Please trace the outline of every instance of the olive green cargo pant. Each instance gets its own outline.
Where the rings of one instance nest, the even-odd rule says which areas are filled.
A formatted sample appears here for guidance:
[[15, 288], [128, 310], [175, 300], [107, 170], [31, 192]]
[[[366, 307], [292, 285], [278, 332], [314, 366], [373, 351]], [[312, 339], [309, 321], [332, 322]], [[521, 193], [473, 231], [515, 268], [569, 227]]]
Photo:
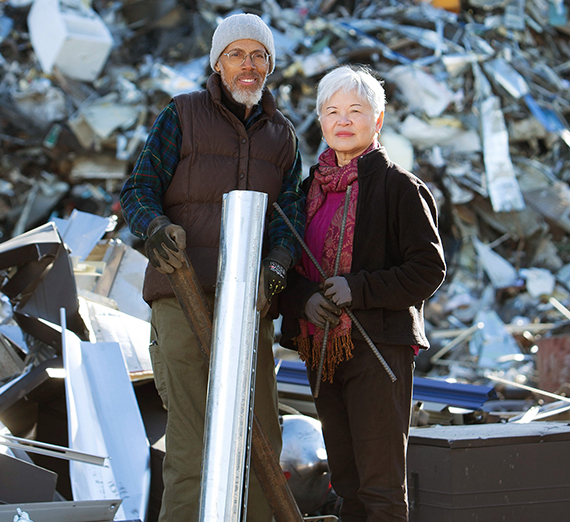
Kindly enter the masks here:
[[[163, 477], [164, 487], [159, 522], [194, 522], [198, 520], [202, 450], [208, 376], [208, 369], [203, 359], [198, 342], [188, 324], [176, 298], [163, 298], [152, 302], [151, 333], [151, 345], [150, 349], [156, 387], [168, 411], [165, 441], [166, 453], [163, 465]], [[272, 320], [265, 318], [260, 320], [255, 395], [255, 411], [278, 458], [281, 451], [281, 431], [278, 416], [278, 405], [273, 353], [274, 331]], [[248, 522], [271, 522], [272, 515], [256, 476], [252, 470], [249, 483]], [[213, 310], [213, 296], [208, 295], [209, 302]]]

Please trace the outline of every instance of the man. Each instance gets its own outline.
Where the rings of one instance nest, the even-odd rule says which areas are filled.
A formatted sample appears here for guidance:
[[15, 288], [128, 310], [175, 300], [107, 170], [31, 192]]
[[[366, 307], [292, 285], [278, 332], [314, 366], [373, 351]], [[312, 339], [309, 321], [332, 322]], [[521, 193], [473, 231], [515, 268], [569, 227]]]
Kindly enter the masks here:
[[[151, 354], [156, 386], [167, 409], [166, 452], [163, 468], [164, 491], [159, 522], [192, 522], [198, 518], [203, 434], [208, 372], [196, 339], [189, 328], [166, 275], [181, 266], [183, 249], [187, 253], [213, 309], [223, 194], [233, 190], [254, 190], [269, 194], [266, 233], [257, 305], [262, 317], [260, 321], [255, 403], [256, 413], [278, 457], [281, 450], [281, 432], [278, 419], [277, 395], [272, 347], [274, 336], [271, 314], [267, 314], [272, 296], [286, 286], [286, 273], [300, 257], [299, 245], [272, 206], [276, 200], [302, 234], [304, 227], [304, 199], [300, 190], [301, 164], [297, 140], [292, 124], [277, 110], [273, 96], [265, 86], [267, 76], [274, 70], [275, 62], [273, 36], [268, 26], [255, 14], [237, 14], [224, 19], [214, 32], [209, 61], [214, 72], [208, 79], [206, 89], [175, 97], [157, 118], [132, 174], [123, 187], [120, 200], [125, 218], [133, 233], [144, 240], [149, 263], [145, 276], [143, 297], [152, 307]], [[270, 521], [272, 514], [253, 472], [250, 477], [248, 521]]]

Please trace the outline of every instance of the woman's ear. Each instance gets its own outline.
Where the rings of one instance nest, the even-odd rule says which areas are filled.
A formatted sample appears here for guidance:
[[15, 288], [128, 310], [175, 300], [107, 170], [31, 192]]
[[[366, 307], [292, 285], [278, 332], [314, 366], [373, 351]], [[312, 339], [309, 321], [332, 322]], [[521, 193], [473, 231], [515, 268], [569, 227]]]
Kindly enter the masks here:
[[376, 125], [376, 132], [379, 133], [383, 125], [384, 113], [385, 112], [381, 112], [377, 120]]

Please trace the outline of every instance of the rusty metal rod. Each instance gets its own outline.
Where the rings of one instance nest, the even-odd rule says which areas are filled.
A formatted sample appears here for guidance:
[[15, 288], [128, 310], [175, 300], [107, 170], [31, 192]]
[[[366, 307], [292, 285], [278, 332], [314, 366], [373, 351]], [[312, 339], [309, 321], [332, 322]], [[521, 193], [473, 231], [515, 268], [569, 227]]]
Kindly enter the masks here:
[[205, 361], [209, 365], [210, 357], [210, 350], [212, 337], [213, 315], [200, 282], [187, 256], [181, 268], [175, 269], [173, 273], [168, 275], [173, 290], [179, 302], [188, 323], [193, 332], [199, 340], [200, 350]]
[[[346, 311], [353, 323], [357, 328], [372, 351], [384, 368], [393, 383], [397, 380], [395, 375], [383, 357], [378, 350], [369, 336], [351, 310], [345, 307]], [[275, 202], [273, 205], [285, 222], [315, 266], [323, 279], [327, 278], [326, 274], [302, 238], [279, 205]]]
[[321, 349], [316, 379], [315, 390], [313, 394], [314, 398], [318, 398], [320, 391], [324, 362], [330, 327], [330, 322], [327, 320], [325, 324]]
[[[252, 450], [251, 457], [252, 467], [258, 478], [265, 497], [273, 513], [276, 522], [302, 522], [303, 518], [281, 467], [279, 461], [259, 420], [254, 412], [252, 427]], [[205, 360], [209, 365], [212, 334], [212, 314], [201, 285], [188, 258], [181, 268], [168, 275], [172, 287], [190, 327], [199, 340], [200, 348]]]
[[[333, 277], [338, 275], [345, 230], [351, 191], [352, 191], [352, 185], [349, 185], [346, 191], [343, 210], [339, 240], [339, 243], [335, 259], [335, 262], [333, 270]], [[321, 384], [324, 361], [328, 339], [328, 336], [330, 328], [330, 322], [327, 320], [325, 324], [323, 339], [318, 368], [314, 394], [314, 398], [318, 398]]]

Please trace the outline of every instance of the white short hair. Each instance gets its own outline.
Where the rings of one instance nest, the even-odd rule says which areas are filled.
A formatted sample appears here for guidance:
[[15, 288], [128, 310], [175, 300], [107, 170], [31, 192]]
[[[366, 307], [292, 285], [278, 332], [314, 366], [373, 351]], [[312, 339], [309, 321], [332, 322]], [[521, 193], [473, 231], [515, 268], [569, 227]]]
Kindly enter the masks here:
[[359, 97], [368, 101], [373, 108], [374, 116], [377, 119], [385, 109], [385, 92], [381, 82], [372, 75], [369, 70], [364, 67], [357, 67], [346, 65], [332, 70], [321, 79], [318, 85], [316, 105], [318, 118], [321, 118], [323, 105], [338, 91], [351, 92], [355, 91]]

